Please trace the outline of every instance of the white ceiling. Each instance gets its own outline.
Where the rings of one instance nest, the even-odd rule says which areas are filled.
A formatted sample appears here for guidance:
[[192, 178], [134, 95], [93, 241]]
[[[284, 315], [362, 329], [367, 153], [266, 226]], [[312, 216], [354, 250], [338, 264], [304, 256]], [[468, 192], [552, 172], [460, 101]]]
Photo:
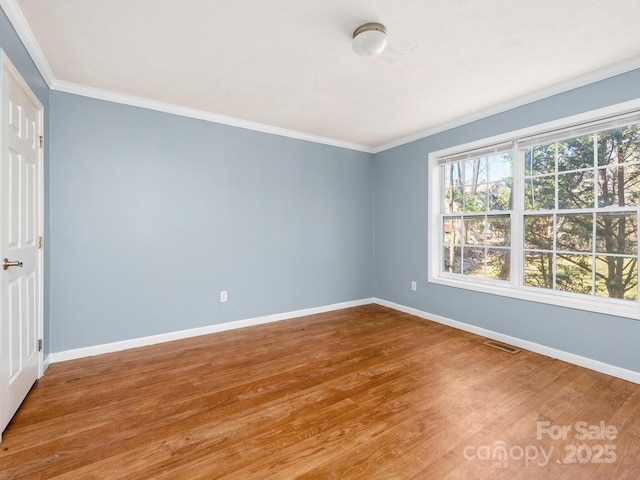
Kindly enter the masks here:
[[[640, 0], [181, 0], [0, 0], [2, 5], [54, 89], [108, 98], [165, 109], [230, 123], [374, 151], [621, 72], [640, 67]], [[390, 42], [386, 52], [375, 58], [359, 58], [351, 49], [351, 35], [356, 26], [373, 20], [386, 25]]]

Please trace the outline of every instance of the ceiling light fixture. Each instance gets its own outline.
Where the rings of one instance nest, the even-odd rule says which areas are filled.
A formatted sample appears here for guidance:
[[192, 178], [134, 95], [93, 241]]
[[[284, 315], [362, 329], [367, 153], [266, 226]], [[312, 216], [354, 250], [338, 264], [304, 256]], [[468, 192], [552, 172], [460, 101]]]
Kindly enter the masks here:
[[359, 56], [374, 56], [380, 54], [385, 48], [387, 44], [386, 27], [379, 23], [365, 23], [357, 28], [353, 34], [353, 49]]

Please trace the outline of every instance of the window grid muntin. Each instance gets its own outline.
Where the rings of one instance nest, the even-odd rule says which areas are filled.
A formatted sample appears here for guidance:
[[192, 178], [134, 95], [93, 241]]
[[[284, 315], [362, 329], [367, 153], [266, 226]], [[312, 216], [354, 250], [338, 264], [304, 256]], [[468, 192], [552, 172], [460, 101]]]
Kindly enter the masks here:
[[[440, 273], [492, 280], [487, 274], [494, 275], [495, 265], [500, 265], [504, 257], [510, 258], [511, 245], [505, 245], [503, 241], [497, 245], [489, 243], [489, 218], [495, 219], [506, 218], [510, 227], [512, 211], [493, 207], [500, 207], [499, 202], [493, 200], [493, 196], [499, 197], [501, 185], [505, 188], [510, 181], [513, 190], [513, 167], [514, 149], [505, 150], [503, 145], [500, 151], [487, 153], [484, 149], [478, 157], [467, 154], [462, 158], [440, 162], [441, 214], [441, 253], [444, 257], [441, 262]], [[481, 242], [469, 242], [470, 225], [473, 221], [482, 223]], [[509, 269], [500, 268], [500, 276], [505, 272], [510, 276], [511, 268], [509, 263]], [[483, 201], [478, 202], [478, 191], [482, 192]], [[455, 204], [458, 196], [462, 199], [461, 206]], [[510, 198], [514, 197], [512, 190], [507, 189]], [[476, 262], [476, 269], [470, 266], [471, 262]], [[456, 223], [460, 221], [460, 229], [456, 228]], [[473, 197], [473, 206], [468, 202]], [[504, 175], [505, 170], [509, 172], [509, 176]], [[509, 227], [507, 237], [511, 236]], [[482, 276], [477, 273], [482, 270]]]
[[[508, 212], [511, 218], [512, 234], [511, 232], [512, 245], [518, 245], [511, 252], [513, 272], [509, 281], [518, 286], [524, 286], [524, 262], [527, 252], [535, 251], [524, 247], [524, 220], [526, 216], [533, 215], [553, 214], [555, 231], [557, 227], [557, 216], [564, 212], [574, 215], [578, 213], [587, 213], [592, 214], [591, 252], [575, 252], [556, 249], [556, 234], [553, 235], [554, 245], [553, 257], [554, 261], [553, 282], [554, 288], [557, 284], [557, 274], [556, 263], [559, 255], [568, 255], [577, 254], [591, 256], [591, 296], [596, 296], [598, 257], [626, 258], [636, 262], [635, 276], [636, 280], [635, 288], [636, 303], [638, 299], [638, 249], [637, 244], [639, 236], [637, 231], [638, 219], [638, 209], [627, 206], [601, 205], [602, 191], [603, 187], [600, 182], [601, 171], [616, 169], [620, 166], [629, 167], [640, 164], [640, 152], [631, 153], [624, 159], [632, 161], [602, 163], [600, 158], [599, 139], [603, 132], [640, 125], [637, 121], [640, 115], [635, 114], [636, 122], [621, 123], [617, 119], [615, 127], [598, 129], [590, 132], [581, 131], [581, 136], [592, 138], [592, 165], [583, 164], [582, 168], [559, 170], [558, 156], [559, 152], [558, 144], [563, 142], [567, 144], [578, 138], [566, 135], [562, 138], [555, 138], [554, 165], [554, 172], [549, 174], [527, 175], [524, 153], [527, 149], [520, 147], [520, 141], [514, 141], [514, 151], [519, 153], [513, 167], [513, 198], [514, 208]], [[636, 232], [636, 253], [632, 255], [597, 252], [597, 213], [623, 213], [631, 210], [635, 214]], [[559, 209], [560, 197], [558, 176], [578, 173], [590, 171], [592, 176], [589, 188], [592, 198], [589, 202], [593, 204], [590, 208], [567, 208]], [[523, 200], [525, 192], [525, 180], [553, 176], [555, 209], [528, 210]], [[538, 145], [530, 142], [529, 148], [533, 157], [533, 149]], [[636, 198], [640, 198], [640, 187]], [[518, 162], [523, 167], [517, 168]], [[626, 188], [626, 184], [621, 186]]]
[[[564, 291], [558, 280], [560, 265], [571, 264], [571, 257], [589, 256], [591, 264], [591, 290], [589, 294], [593, 296], [597, 295], [599, 258], [626, 258], [632, 260], [638, 258], [637, 237], [636, 232], [636, 255], [607, 252], [598, 252], [598, 212], [613, 214], [620, 214], [628, 210], [623, 206], [612, 204], [601, 207], [602, 189], [600, 171], [631, 167], [639, 162], [632, 159], [639, 156], [638, 152], [630, 152], [621, 164], [616, 157], [615, 162], [601, 163], [599, 143], [602, 136], [601, 130], [589, 133], [585, 133], [579, 137], [560, 139], [553, 143], [533, 144], [522, 150], [521, 158], [528, 168], [523, 179], [523, 193], [527, 192], [527, 181], [533, 182], [539, 178], [554, 178], [554, 191], [555, 209], [527, 210], [526, 204], [535, 205], [535, 198], [529, 199], [525, 202], [524, 218], [536, 216], [534, 212], [541, 212], [538, 216], [553, 212], [553, 252], [541, 251], [539, 253], [551, 253], [553, 257], [553, 277], [551, 289]], [[591, 251], [564, 249], [557, 243], [561, 233], [558, 218], [577, 217], [591, 215]], [[576, 175], [585, 172], [592, 172], [589, 190], [584, 189], [578, 193], [592, 192], [592, 208], [561, 208], [561, 180], [570, 179], [569, 175]], [[580, 168], [560, 169], [560, 153], [567, 150], [560, 147], [561, 142], [566, 147], [574, 142], [578, 143], [582, 139], [591, 139], [591, 165], [585, 161]], [[549, 169], [540, 174], [535, 175], [535, 149], [541, 146], [547, 149], [552, 146], [554, 161], [554, 172], [550, 174]], [[522, 285], [528, 285], [526, 276], [530, 266], [527, 262], [528, 255], [537, 249], [528, 249], [523, 241]], [[619, 192], [614, 185], [614, 191], [611, 195], [612, 203]], [[621, 126], [614, 131], [637, 126], [633, 124]], [[637, 279], [638, 275], [636, 266], [635, 300], [637, 301]], [[626, 183], [616, 187], [626, 193]], [[572, 200], [562, 199], [566, 207]], [[637, 211], [634, 210], [636, 227], [637, 231]], [[622, 299], [627, 296], [627, 289], [625, 288]], [[536, 190], [531, 187], [529, 190], [533, 195]], [[580, 179], [581, 183], [585, 183], [584, 175]], [[523, 238], [526, 236], [523, 230]], [[633, 281], [629, 284], [633, 287]], [[580, 264], [576, 262], [579, 269]]]

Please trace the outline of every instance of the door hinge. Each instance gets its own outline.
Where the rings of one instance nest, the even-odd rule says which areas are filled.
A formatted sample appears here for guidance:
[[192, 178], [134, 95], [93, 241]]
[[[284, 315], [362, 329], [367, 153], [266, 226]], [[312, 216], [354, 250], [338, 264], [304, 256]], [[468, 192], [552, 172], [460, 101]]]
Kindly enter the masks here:
[[42, 148], [44, 147], [44, 138], [41, 134], [39, 137], [39, 147]]
[[44, 340], [40, 339], [38, 341], [38, 352], [41, 352], [43, 349], [43, 341]]
[[38, 239], [38, 249], [43, 249], [44, 244], [43, 237], [44, 236], [39, 236]]

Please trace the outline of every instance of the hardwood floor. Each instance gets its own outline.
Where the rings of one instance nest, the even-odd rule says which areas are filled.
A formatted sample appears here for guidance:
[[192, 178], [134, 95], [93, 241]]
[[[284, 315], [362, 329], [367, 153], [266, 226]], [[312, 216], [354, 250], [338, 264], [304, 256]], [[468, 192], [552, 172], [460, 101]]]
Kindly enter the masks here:
[[[0, 449], [0, 479], [307, 479], [640, 479], [640, 386], [526, 351], [513, 355], [482, 345], [485, 339], [373, 304], [329, 313], [56, 364], [39, 380], [6, 431]], [[584, 421], [588, 430], [602, 437], [601, 421], [609, 438], [578, 439]], [[566, 438], [551, 438], [569, 425]]]

